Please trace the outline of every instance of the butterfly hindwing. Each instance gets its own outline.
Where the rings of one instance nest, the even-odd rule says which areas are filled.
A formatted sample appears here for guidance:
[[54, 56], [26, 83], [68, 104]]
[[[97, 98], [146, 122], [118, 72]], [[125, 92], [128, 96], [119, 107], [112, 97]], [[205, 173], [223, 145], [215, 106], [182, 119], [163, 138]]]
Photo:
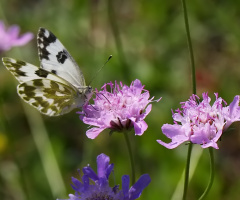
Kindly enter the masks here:
[[53, 116], [57, 116], [69, 112], [74, 108], [76, 108], [75, 102], [76, 96], [77, 98], [77, 93], [73, 88], [59, 82], [54, 81], [47, 79], [35, 79], [30, 81], [29, 81], [19, 84], [17, 88], [18, 93], [21, 98], [28, 103], [39, 110], [42, 113], [46, 115]]
[[37, 37], [39, 56], [41, 64], [41, 68], [42, 68], [59, 76], [66, 80], [76, 87], [77, 86], [85, 86], [85, 80], [81, 71], [79, 67], [75, 61], [63, 45], [56, 37], [54, 34], [47, 30], [43, 28], [40, 28], [38, 34], [38, 39]]

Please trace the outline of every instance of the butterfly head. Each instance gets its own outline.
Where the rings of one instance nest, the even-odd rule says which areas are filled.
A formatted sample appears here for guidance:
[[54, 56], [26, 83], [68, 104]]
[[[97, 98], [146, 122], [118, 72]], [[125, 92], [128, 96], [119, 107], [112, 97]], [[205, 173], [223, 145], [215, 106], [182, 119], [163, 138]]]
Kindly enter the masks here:
[[86, 104], [88, 103], [88, 102], [91, 98], [93, 94], [93, 88], [90, 86], [83, 86], [85, 87], [80, 87], [78, 88], [78, 92], [76, 97], [75, 102], [77, 106], [75, 107], [82, 107]]
[[89, 101], [91, 98], [93, 94], [93, 88], [91, 86], [87, 86], [85, 91], [86, 101]]

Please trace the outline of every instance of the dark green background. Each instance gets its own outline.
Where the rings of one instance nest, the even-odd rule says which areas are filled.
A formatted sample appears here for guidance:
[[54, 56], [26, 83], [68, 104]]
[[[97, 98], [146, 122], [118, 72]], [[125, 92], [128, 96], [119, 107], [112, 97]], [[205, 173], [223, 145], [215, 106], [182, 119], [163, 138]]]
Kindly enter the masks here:
[[[183, 145], [173, 150], [169, 150], [157, 143], [157, 139], [168, 141], [161, 131], [161, 126], [165, 123], [172, 123], [171, 110], [180, 107], [179, 102], [186, 101], [192, 93], [191, 72], [181, 1], [109, 0], [57, 0], [53, 1], [43, 0], [0, 0], [0, 17], [7, 25], [18, 24], [21, 28], [22, 33], [30, 31], [36, 35], [39, 27], [44, 27], [50, 30], [58, 37], [78, 63], [84, 73], [86, 82], [90, 81], [94, 74], [103, 64], [111, 53], [113, 58], [96, 77], [91, 85], [99, 89], [104, 83], [117, 80], [129, 85], [134, 79], [140, 79], [152, 96], [163, 99], [158, 103], [153, 103], [152, 111], [146, 119], [149, 127], [145, 133], [140, 137], [132, 135], [130, 138], [132, 143], [137, 172], [137, 178], [144, 173], [148, 173], [152, 177], [152, 182], [143, 192], [141, 199], [171, 199], [183, 172], [186, 160], [187, 146]], [[75, 112], [56, 118], [42, 116], [44, 124], [42, 124], [38, 113], [28, 105], [26, 111], [16, 92], [16, 81], [1, 63], [0, 66], [0, 199], [7, 200], [35, 200], [67, 198], [67, 194], [74, 193], [70, 186], [71, 176], [78, 177], [77, 169], [90, 164], [96, 170], [96, 156], [102, 153], [108, 154], [115, 165], [114, 176], [111, 176], [111, 184], [120, 184], [122, 175], [131, 173], [124, 138], [121, 134], [117, 133], [110, 136], [106, 130], [94, 140], [88, 139], [85, 134], [88, 126], [82, 123]], [[240, 90], [240, 3], [236, 1], [207, 0], [188, 0], [189, 19], [196, 64], [197, 94], [201, 96], [202, 92], [208, 92], [214, 101], [214, 92], [218, 92], [221, 97], [230, 103]], [[214, 150], [216, 166], [215, 181], [207, 199], [216, 199], [227, 200], [240, 198], [240, 146], [239, 127], [236, 122], [230, 131], [222, 136], [219, 146], [220, 150]], [[54, 193], [51, 188], [57, 188], [58, 183], [50, 186], [47, 176], [53, 176], [55, 171], [46, 176], [44, 169], [44, 162], [52, 166], [53, 159], [46, 160], [50, 152], [43, 144], [45, 159], [42, 160], [33, 137], [33, 131], [39, 131], [37, 141], [41, 143], [43, 134], [40, 132], [45, 128], [48, 134], [66, 189]], [[193, 160], [193, 165], [197, 165], [189, 185], [188, 200], [197, 199], [207, 186], [209, 175], [209, 161], [207, 148], [201, 155], [200, 160]], [[30, 43], [23, 47], [16, 47], [0, 56], [7, 56], [26, 61], [39, 66], [36, 41], [36, 37]], [[122, 53], [116, 41], [119, 37], [121, 41]], [[194, 150], [201, 153], [201, 148], [194, 146]], [[55, 181], [60, 177], [52, 177]]]

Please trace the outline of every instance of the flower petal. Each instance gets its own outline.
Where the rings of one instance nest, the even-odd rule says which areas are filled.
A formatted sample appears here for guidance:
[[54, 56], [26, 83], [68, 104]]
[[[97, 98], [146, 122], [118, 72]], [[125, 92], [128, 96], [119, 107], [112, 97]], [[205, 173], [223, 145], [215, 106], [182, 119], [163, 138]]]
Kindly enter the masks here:
[[99, 179], [99, 177], [98, 176], [90, 166], [86, 166], [88, 167], [84, 167], [82, 170], [84, 174], [85, 175], [86, 175], [94, 181], [100, 180]]
[[166, 143], [160, 140], [157, 140], [158, 143], [164, 146], [169, 149], [171, 149], [175, 148], [184, 142], [188, 141], [188, 138], [187, 138], [183, 136], [179, 135], [180, 136], [176, 136], [173, 140], [172, 138], [172, 142], [168, 143]]
[[28, 32], [24, 34], [15, 40], [14, 41], [14, 45], [16, 45], [20, 46], [24, 45], [34, 38], [34, 35], [32, 33]]
[[80, 192], [81, 192], [82, 188], [83, 188], [83, 184], [77, 179], [73, 177], [72, 178], [73, 185], [72, 183], [71, 186], [75, 191]]
[[18, 37], [20, 30], [20, 29], [17, 25], [13, 25], [9, 27], [7, 31], [7, 33], [12, 39], [16, 39]]
[[98, 176], [99, 178], [106, 177], [106, 170], [109, 164], [110, 160], [110, 158], [109, 157], [102, 153], [103, 154], [98, 155], [97, 158], [97, 170]]
[[19, 46], [24, 45], [32, 39], [33, 39], [33, 34], [29, 32], [19, 37], [19, 34], [20, 30], [19, 26], [15, 25], [11, 26], [7, 29], [6, 29], [4, 24], [1, 20], [0, 23], [0, 51], [5, 51], [9, 50], [14, 46]]
[[129, 195], [129, 187], [130, 179], [128, 175], [123, 175], [122, 178], [122, 189], [124, 197], [124, 199], [128, 199]]
[[130, 188], [129, 193], [129, 200], [133, 200], [139, 198], [144, 188], [148, 186], [148, 185], [151, 181], [151, 179], [149, 175], [147, 174], [143, 174], [145, 175], [142, 175], [134, 185]]
[[140, 121], [136, 122], [132, 121], [133, 125], [134, 125], [135, 135], [139, 135], [140, 136], [145, 132], [148, 127], [147, 123], [144, 121]]
[[163, 135], [164, 133], [167, 137], [172, 139], [173, 138], [177, 136], [181, 136], [180, 135], [184, 137], [182, 138], [186, 137], [188, 140], [188, 138], [185, 133], [184, 129], [182, 128], [183, 127], [177, 124], [164, 124], [161, 129], [162, 129]]
[[212, 147], [216, 149], [220, 149], [219, 148], [216, 142], [211, 141], [205, 144], [202, 144], [201, 147], [204, 148]]
[[107, 128], [92, 128], [88, 130], [87, 130], [86, 134], [88, 138], [93, 139], [95, 139], [102, 131], [106, 129]]
[[240, 109], [239, 104], [240, 98], [239, 100], [239, 95], [236, 95], [234, 98], [234, 99], [228, 107], [224, 110], [226, 115], [226, 124], [224, 128], [225, 129], [227, 129], [232, 123], [236, 121], [240, 121]]
[[111, 173], [114, 167], [114, 164], [113, 163], [109, 165], [108, 166], [106, 170], [106, 176], [108, 180], [109, 176]]
[[162, 131], [168, 138], [172, 139], [172, 142], [168, 143], [168, 144], [160, 140], [157, 140], [158, 143], [164, 146], [169, 149], [171, 149], [175, 148], [184, 142], [189, 140], [189, 137], [186, 136], [184, 130], [185, 129], [181, 126], [176, 124], [172, 125], [168, 124], [164, 124], [162, 127]]

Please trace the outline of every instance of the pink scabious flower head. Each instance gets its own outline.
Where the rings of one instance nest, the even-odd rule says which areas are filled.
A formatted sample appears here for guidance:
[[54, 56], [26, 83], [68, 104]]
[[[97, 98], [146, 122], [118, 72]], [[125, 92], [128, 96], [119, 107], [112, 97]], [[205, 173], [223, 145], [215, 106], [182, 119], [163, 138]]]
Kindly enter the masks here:
[[8, 28], [6, 28], [3, 22], [4, 21], [0, 21], [0, 53], [4, 51], [8, 51], [9, 50], [14, 46], [20, 46], [24, 45], [29, 42], [29, 41], [33, 39], [33, 34], [29, 32], [26, 33], [20, 36], [19, 35], [20, 30], [19, 26], [15, 25], [13, 25]]
[[211, 99], [208, 95], [208, 93], [202, 93], [203, 100], [201, 102], [200, 99], [197, 95], [192, 95], [188, 101], [181, 103], [181, 109], [177, 109], [175, 113], [173, 113], [174, 124], [164, 124], [162, 127], [162, 131], [166, 136], [172, 140], [170, 143], [166, 143], [160, 140], [156, 141], [167, 148], [172, 149], [178, 146], [184, 142], [189, 141], [195, 144], [200, 144], [202, 148], [212, 147], [218, 149], [217, 142], [221, 136], [224, 130], [226, 130], [232, 123], [236, 121], [240, 121], [240, 117], [239, 96], [235, 96], [233, 101], [228, 107], [226, 102], [220, 97], [215, 92], [216, 99], [212, 106], [210, 105]]
[[[115, 85], [111, 82], [106, 84], [102, 87], [102, 90], [96, 93], [96, 97], [93, 105], [88, 104], [84, 106], [82, 112], [78, 112], [80, 115], [80, 119], [85, 123], [95, 127], [89, 129], [86, 133], [87, 137], [93, 139], [97, 137], [102, 131], [110, 128], [111, 132], [116, 131], [128, 130], [129, 129], [134, 128], [135, 132], [135, 135], [142, 135], [148, 126], [144, 120], [151, 110], [152, 106], [150, 103], [153, 102], [153, 98], [149, 99], [150, 95], [148, 91], [143, 88], [145, 87], [141, 84], [140, 80], [136, 79], [136, 80], [132, 82], [130, 86], [124, 85], [120, 82], [119, 85], [115, 80]], [[106, 90], [110, 87], [110, 91]], [[155, 101], [159, 101], [159, 99]]]

